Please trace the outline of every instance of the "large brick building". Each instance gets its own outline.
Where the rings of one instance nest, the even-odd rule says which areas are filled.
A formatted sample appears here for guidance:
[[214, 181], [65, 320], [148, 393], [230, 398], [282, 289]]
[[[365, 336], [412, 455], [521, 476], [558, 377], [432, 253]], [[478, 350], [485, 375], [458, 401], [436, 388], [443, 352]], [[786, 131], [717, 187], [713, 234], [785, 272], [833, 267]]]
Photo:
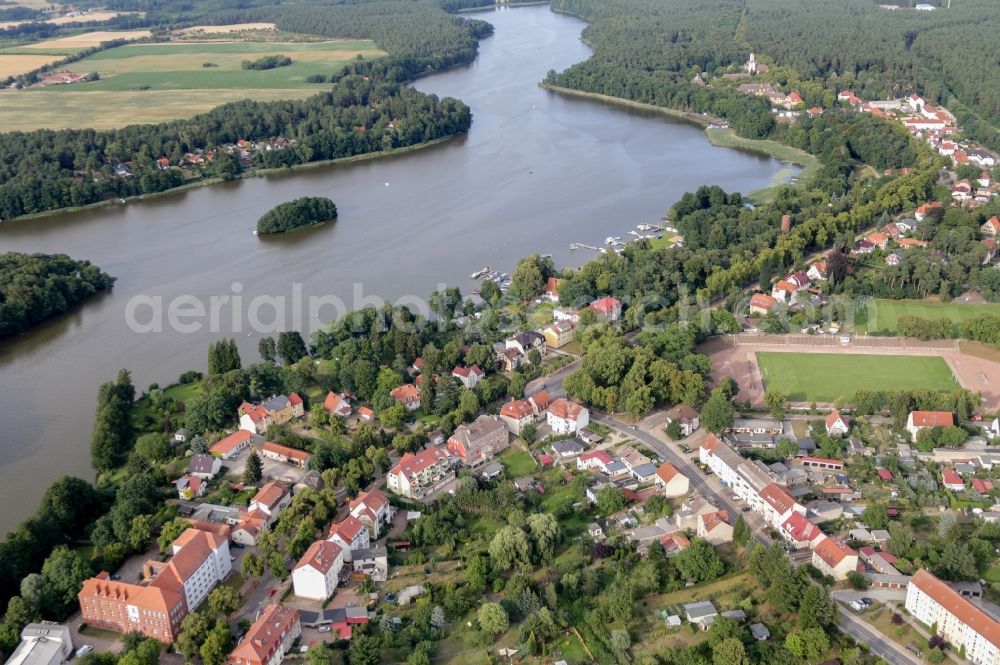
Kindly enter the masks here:
[[106, 571], [86, 581], [78, 596], [83, 622], [98, 628], [123, 633], [137, 631], [166, 643], [174, 642], [184, 618], [201, 604], [215, 585], [227, 577], [231, 571], [231, 565], [228, 540], [216, 534], [192, 528], [182, 533], [173, 543], [173, 557], [167, 562], [150, 561], [145, 565], [146, 583], [134, 584], [111, 580]]
[[448, 449], [451, 454], [457, 456], [467, 466], [475, 466], [490, 461], [495, 455], [508, 448], [509, 444], [509, 432], [503, 420], [496, 416], [486, 415], [480, 415], [473, 423], [460, 425], [448, 440]]

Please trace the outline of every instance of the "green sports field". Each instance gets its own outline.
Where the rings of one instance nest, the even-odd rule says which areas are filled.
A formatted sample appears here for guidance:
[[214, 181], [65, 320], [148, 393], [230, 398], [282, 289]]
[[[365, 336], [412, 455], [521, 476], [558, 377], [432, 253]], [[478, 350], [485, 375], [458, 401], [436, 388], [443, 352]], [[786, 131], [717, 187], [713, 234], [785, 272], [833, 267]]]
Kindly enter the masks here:
[[868, 332], [895, 333], [899, 317], [908, 315], [930, 320], [944, 318], [949, 318], [957, 325], [969, 318], [982, 313], [1000, 314], [1000, 304], [981, 304], [945, 303], [916, 300], [896, 300], [872, 299], [863, 309], [859, 310], [856, 320], [856, 327], [859, 332]]
[[848, 399], [859, 390], [888, 391], [904, 389], [950, 390], [960, 387], [944, 359], [931, 356], [895, 356], [885, 355], [758, 352], [757, 358], [765, 390], [776, 390], [785, 394], [792, 402], [832, 402], [840, 397]]

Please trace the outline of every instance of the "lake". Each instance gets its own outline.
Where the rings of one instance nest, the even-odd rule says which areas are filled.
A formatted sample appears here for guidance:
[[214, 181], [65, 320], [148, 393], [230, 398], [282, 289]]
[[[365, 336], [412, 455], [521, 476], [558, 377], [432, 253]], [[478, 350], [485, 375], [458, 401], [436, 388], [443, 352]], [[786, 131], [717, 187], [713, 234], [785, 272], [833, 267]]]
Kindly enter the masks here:
[[[417, 81], [421, 91], [463, 99], [474, 111], [473, 127], [466, 136], [422, 150], [381, 159], [330, 166], [212, 186], [129, 204], [0, 225], [0, 251], [63, 253], [91, 261], [118, 278], [114, 291], [0, 346], [0, 502], [0, 531], [6, 531], [33, 512], [44, 489], [59, 475], [74, 474], [90, 479], [89, 444], [97, 386], [123, 368], [131, 369], [139, 393], [151, 383], [170, 384], [186, 369], [205, 369], [207, 344], [218, 338], [236, 336], [246, 365], [256, 361], [259, 334], [248, 325], [252, 313], [264, 324], [278, 317], [261, 297], [286, 298], [285, 318], [273, 327], [310, 331], [333, 316], [338, 307], [328, 305], [310, 316], [307, 298], [322, 295], [353, 308], [378, 300], [424, 299], [440, 285], [459, 286], [467, 294], [475, 287], [468, 275], [486, 264], [509, 273], [522, 255], [551, 252], [558, 266], [577, 265], [595, 256], [590, 250], [569, 251], [572, 242], [600, 245], [607, 236], [623, 236], [638, 223], [656, 223], [683, 193], [709, 183], [745, 193], [770, 185], [776, 176], [793, 174], [797, 170], [770, 158], [711, 146], [700, 128], [657, 114], [552, 93], [536, 86], [549, 69], [561, 70], [590, 56], [590, 50], [579, 39], [584, 22], [539, 6], [475, 13], [495, 25], [495, 35], [482, 41], [476, 62]], [[305, 195], [331, 197], [340, 210], [334, 223], [267, 241], [251, 234], [258, 217], [278, 203]], [[200, 330], [185, 333], [168, 327], [168, 306], [180, 296], [209, 308], [213, 296], [219, 304], [217, 333], [202, 318]], [[163, 314], [163, 332], [141, 332], [126, 320], [131, 302], [136, 324], [151, 324], [154, 307]], [[232, 299], [243, 299], [241, 325], [232, 326]], [[289, 300], [298, 294], [304, 302], [300, 313]]]

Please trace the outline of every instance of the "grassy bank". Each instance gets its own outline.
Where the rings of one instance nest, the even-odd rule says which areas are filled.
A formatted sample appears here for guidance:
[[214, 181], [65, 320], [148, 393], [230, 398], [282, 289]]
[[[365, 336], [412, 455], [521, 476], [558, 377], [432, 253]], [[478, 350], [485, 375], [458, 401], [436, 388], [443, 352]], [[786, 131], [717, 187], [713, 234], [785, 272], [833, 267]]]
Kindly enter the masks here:
[[[775, 141], [751, 139], [740, 137], [730, 128], [710, 128], [705, 131], [711, 145], [763, 154], [774, 157], [782, 161], [802, 166], [803, 170], [798, 177], [800, 181], [808, 181], [818, 173], [821, 167], [820, 161], [813, 155], [802, 150]], [[772, 189], [768, 188], [754, 193], [750, 196], [758, 200], [765, 200]]]
[[[723, 119], [629, 100], [596, 93], [591, 93], [542, 83], [541, 87], [565, 95], [601, 101], [625, 107], [651, 111], [669, 117], [692, 123], [704, 128], [709, 141], [714, 146], [741, 150], [770, 156], [785, 162], [803, 167], [799, 180], [809, 180], [819, 171], [821, 164], [816, 157], [802, 150], [771, 140], [748, 139], [740, 137], [730, 128], [708, 128], [713, 124], [725, 124]], [[773, 195], [773, 186], [750, 193], [750, 198], [758, 202], [766, 201]], [[779, 172], [775, 178], [779, 178], [786, 174]]]
[[[300, 170], [365, 161], [399, 155], [431, 147], [455, 139], [457, 134], [414, 145], [391, 150], [369, 153], [336, 159], [319, 161], [300, 164], [285, 168], [261, 169], [244, 172], [239, 179], [246, 179], [262, 176], [289, 173]], [[118, 199], [109, 199], [82, 206], [67, 207], [19, 217], [11, 221], [39, 219], [52, 216], [73, 213], [118, 204]], [[171, 195], [197, 188], [223, 182], [221, 178], [212, 177], [198, 180], [161, 192], [147, 194], [128, 198], [127, 200], [152, 199]]]

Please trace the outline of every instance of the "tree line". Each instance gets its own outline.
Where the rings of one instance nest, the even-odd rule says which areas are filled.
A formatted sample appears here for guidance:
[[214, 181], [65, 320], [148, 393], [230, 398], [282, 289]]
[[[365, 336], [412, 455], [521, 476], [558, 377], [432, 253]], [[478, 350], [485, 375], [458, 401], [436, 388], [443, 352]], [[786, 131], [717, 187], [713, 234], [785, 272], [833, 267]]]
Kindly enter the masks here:
[[[180, 169], [159, 169], [155, 161], [164, 156], [176, 165], [190, 152], [215, 150], [216, 156], [202, 170], [205, 177], [234, 178], [246, 169], [283, 167], [405, 147], [468, 131], [472, 112], [458, 100], [425, 95], [403, 84], [420, 75], [474, 59], [479, 39], [493, 31], [487, 22], [451, 17], [431, 1], [414, 2], [374, 2], [351, 5], [306, 4], [280, 7], [265, 6], [197, 14], [212, 23], [274, 21], [284, 30], [347, 38], [372, 38], [391, 55], [381, 60], [355, 61], [330, 72], [331, 90], [300, 101], [258, 102], [242, 99], [193, 118], [152, 125], [137, 125], [115, 130], [48, 130], [0, 134], [0, 215], [4, 219], [66, 207], [81, 206], [105, 200], [158, 192], [182, 185], [186, 181]], [[257, 142], [283, 136], [296, 139], [287, 149], [251, 153], [249, 161], [218, 147], [242, 140]], [[131, 176], [116, 175], [117, 167], [129, 162]], [[178, 20], [175, 14], [166, 14], [160, 21]]]

